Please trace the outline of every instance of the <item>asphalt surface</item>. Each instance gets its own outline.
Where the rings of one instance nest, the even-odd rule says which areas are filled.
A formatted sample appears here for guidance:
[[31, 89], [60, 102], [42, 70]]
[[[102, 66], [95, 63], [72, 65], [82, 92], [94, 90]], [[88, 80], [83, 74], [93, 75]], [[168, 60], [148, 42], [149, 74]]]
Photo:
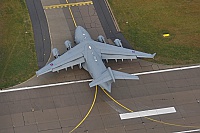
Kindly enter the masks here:
[[51, 50], [51, 43], [50, 38], [48, 25], [46, 20], [46, 16], [45, 16], [43, 8], [40, 0], [26, 0], [27, 7], [30, 15], [31, 20], [34, 33], [35, 49], [36, 49], [37, 57], [38, 67], [40, 68], [44, 66], [47, 62], [50, 56]]
[[120, 31], [120, 29], [118, 29], [118, 27], [115, 23], [116, 20], [115, 19], [112, 15], [112, 14], [108, 5], [107, 4], [106, 0], [93, 0], [94, 5], [98, 16], [103, 28], [107, 38], [112, 40], [113, 41], [117, 38], [121, 40], [123, 44], [123, 47], [132, 49], [132, 45], [130, 45], [128, 41], [125, 39], [123, 35]]
[[[170, 133], [179, 131], [192, 130], [197, 128], [187, 128], [181, 126], [200, 126], [200, 75], [200, 68], [193, 69], [161, 73], [146, 75], [141, 75], [139, 81], [127, 80], [117, 80], [115, 84], [112, 84], [112, 96], [124, 105], [135, 111], [139, 111], [167, 107], [175, 107], [177, 112], [172, 114], [168, 114], [150, 117], [157, 120], [175, 124], [172, 126], [151, 121], [144, 118], [140, 118], [120, 121], [119, 113], [123, 113], [128, 112], [111, 100], [103, 93], [101, 89], [98, 89], [97, 100], [91, 113], [75, 132], [80, 133]], [[0, 93], [0, 133], [65, 133], [71, 131], [83, 118], [89, 109], [93, 99], [95, 90], [94, 88], [89, 88], [88, 82], [84, 83], [70, 84], [68, 85], [42, 88], [5, 93]], [[61, 54], [67, 50], [63, 44], [66, 39], [73, 41], [74, 31], [75, 27], [68, 6], [67, 8], [51, 9], [46, 9], [45, 12], [51, 36], [52, 46], [58, 48]], [[77, 6], [71, 7], [76, 23], [86, 28], [92, 36], [95, 40], [99, 34], [106, 35], [103, 29], [103, 25], [96, 12], [94, 5], [87, 5], [83, 6]], [[89, 73], [75, 66], [73, 70], [71, 68], [67, 71], [63, 70], [58, 73], [49, 73], [39, 77], [35, 77], [24, 83], [16, 87], [21, 87], [78, 80], [90, 79]], [[113, 69], [129, 73], [134, 73], [171, 68], [171, 66], [160, 65], [141, 60], [128, 61], [130, 60], [116, 62], [111, 60], [107, 65]], [[42, 0], [42, 6], [64, 3], [66, 1], [58, 0]], [[74, 1], [69, 0], [69, 3]]]

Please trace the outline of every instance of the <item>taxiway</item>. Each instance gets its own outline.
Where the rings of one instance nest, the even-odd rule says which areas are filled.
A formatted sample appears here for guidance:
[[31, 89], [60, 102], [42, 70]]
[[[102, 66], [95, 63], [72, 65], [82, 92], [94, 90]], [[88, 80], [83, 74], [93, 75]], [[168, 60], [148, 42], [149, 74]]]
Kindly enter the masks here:
[[[176, 109], [175, 113], [147, 117], [151, 119], [143, 118], [121, 120], [119, 114], [130, 112], [111, 99], [99, 88], [96, 101], [90, 114], [87, 118], [74, 132], [97, 133], [152, 133], [189, 132], [198, 132], [200, 127], [200, 75], [200, 71], [199, 67], [190, 69], [182, 69], [174, 71], [167, 71], [176, 66], [168, 66], [160, 65], [141, 60], [129, 61], [120, 62], [110, 61], [107, 65], [116, 70], [131, 73], [147, 73], [139, 76], [140, 81], [126, 80], [118, 80], [113, 86], [111, 96], [116, 100], [129, 109], [135, 111], [140, 111], [171, 107]], [[90, 89], [87, 82], [83, 82], [56, 86], [48, 86], [35, 89], [24, 89], [16, 91], [0, 93], [0, 133], [20, 133], [24, 132], [33, 133], [61, 133], [70, 132], [82, 119], [87, 113], [92, 103], [95, 92], [95, 88]], [[70, 6], [59, 8], [44, 9], [44, 12], [50, 33], [51, 47], [57, 47], [62, 54], [66, 49], [64, 45], [65, 40], [73, 41], [75, 25], [81, 25], [87, 29], [94, 40], [100, 34], [108, 38], [107, 42], [111, 42], [113, 35], [107, 35], [112, 30], [104, 29], [112, 21], [103, 19], [110, 13], [105, 11], [105, 0], [97, 4], [97, 0], [93, 0], [93, 4], [86, 4]], [[90, 79], [89, 73], [75, 66], [73, 70], [63, 71], [59, 73], [50, 73], [40, 77], [34, 77], [30, 80], [24, 83], [14, 87], [11, 89], [19, 88], [52, 84], [75, 81], [86, 80]], [[77, 0], [41, 0], [40, 11], [42, 7], [54, 5], [58, 5], [70, 3], [78, 3], [83, 1]], [[169, 69], [162, 72], [155, 73], [151, 71], [160, 71], [164, 69]], [[114, 23], [113, 23], [111, 27], [116, 27]], [[100, 14], [102, 10], [105, 12]], [[112, 32], [117, 34], [117, 28], [116, 32]], [[34, 1], [40, 2], [39, 0]]]

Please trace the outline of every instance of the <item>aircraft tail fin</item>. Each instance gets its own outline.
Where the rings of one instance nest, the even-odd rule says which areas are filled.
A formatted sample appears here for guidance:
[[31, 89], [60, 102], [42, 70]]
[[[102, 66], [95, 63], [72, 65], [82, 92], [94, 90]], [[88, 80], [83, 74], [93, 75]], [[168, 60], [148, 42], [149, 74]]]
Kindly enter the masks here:
[[133, 79], [137, 80], [140, 78], [137, 76], [126, 73], [113, 70], [112, 71], [110, 67], [108, 67], [108, 69], [98, 78], [93, 80], [89, 85], [91, 87], [93, 87], [97, 85], [101, 86], [102, 88], [108, 90], [106, 91], [111, 92], [111, 83], [116, 81], [114, 80], [117, 79]]

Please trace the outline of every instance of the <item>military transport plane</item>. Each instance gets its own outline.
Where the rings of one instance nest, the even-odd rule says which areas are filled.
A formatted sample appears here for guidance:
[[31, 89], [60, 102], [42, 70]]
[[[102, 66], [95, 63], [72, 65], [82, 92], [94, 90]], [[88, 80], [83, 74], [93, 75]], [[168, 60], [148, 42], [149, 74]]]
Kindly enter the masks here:
[[66, 42], [65, 40], [65, 46], [67, 47], [68, 51], [61, 55], [59, 55], [59, 53], [57, 49], [55, 47], [52, 51], [52, 53], [56, 59], [45, 66], [36, 72], [37, 76], [50, 72], [58, 72], [59, 70], [66, 69], [69, 67], [73, 68], [74, 65], [79, 65], [80, 69], [83, 67], [86, 71], [87, 70], [93, 79], [93, 81], [88, 85], [91, 87], [98, 85], [103, 88], [107, 90], [109, 92], [111, 92], [111, 83], [116, 81], [114, 80], [119, 79], [134, 79], [139, 80], [138, 76], [133, 75], [113, 70], [109, 67], [107, 69], [102, 60], [108, 61], [110, 59], [115, 59], [116, 61], [119, 59], [123, 61], [124, 59], [128, 59], [147, 58], [154, 58], [155, 54], [150, 54], [141, 52], [134, 50], [123, 48], [120, 40], [116, 39], [114, 42], [116, 46], [108, 44], [107, 45], [103, 36], [98, 36], [98, 41], [96, 41], [92, 40], [89, 34], [83, 27], [79, 26], [78, 26], [75, 31], [75, 43], [77, 44], [75, 47], [71, 48], [71, 42], [67, 40]]

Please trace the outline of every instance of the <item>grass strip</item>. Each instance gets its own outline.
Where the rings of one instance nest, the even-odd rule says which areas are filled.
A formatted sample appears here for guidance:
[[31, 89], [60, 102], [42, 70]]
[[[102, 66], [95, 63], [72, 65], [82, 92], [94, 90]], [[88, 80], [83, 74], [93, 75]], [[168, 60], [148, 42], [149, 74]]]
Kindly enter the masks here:
[[0, 56], [0, 89], [12, 86], [20, 83], [28, 79], [34, 75], [37, 68], [36, 54], [35, 49], [33, 33], [32, 27], [26, 4], [24, 0], [1, 0], [0, 3], [0, 38], [0, 43], [1, 41], [0, 48], [1, 49]]
[[[152, 53], [156, 52], [157, 54], [153, 61], [157, 63], [174, 65], [193, 64], [200, 63], [200, 20], [199, 22], [200, 14], [200, 0], [169, 0], [165, 1], [161, 0], [128, 0], [124, 1], [118, 0], [109, 0], [110, 5], [116, 18], [120, 28], [122, 32], [128, 41], [133, 45], [136, 50], [140, 50], [146, 52]], [[167, 33], [168, 36], [164, 37]]]

